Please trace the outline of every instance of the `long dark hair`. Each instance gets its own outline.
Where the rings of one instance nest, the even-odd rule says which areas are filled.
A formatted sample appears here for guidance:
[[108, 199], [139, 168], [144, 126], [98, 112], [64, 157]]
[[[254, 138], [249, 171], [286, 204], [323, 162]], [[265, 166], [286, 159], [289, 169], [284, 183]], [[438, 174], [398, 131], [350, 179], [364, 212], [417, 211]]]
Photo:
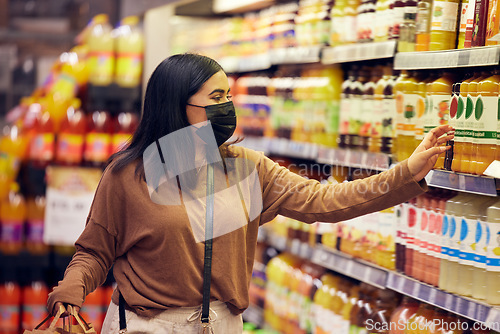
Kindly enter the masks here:
[[[112, 171], [120, 170], [129, 164], [141, 158], [146, 148], [160, 138], [190, 125], [186, 113], [186, 106], [189, 99], [198, 92], [204, 83], [216, 73], [224, 69], [216, 61], [208, 57], [191, 53], [172, 55], [162, 61], [156, 68], [149, 79], [146, 90], [142, 115], [140, 123], [127, 148], [115, 154], [110, 158], [109, 162], [114, 161]], [[143, 164], [137, 164], [136, 173], [143, 171]]]

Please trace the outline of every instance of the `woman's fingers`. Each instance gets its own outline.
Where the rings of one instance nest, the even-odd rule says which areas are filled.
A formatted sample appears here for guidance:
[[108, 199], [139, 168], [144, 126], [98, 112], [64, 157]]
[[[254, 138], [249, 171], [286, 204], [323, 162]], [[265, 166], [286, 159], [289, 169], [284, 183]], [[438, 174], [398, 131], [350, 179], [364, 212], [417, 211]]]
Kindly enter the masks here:
[[454, 135], [449, 135], [441, 137], [437, 140], [437, 145], [441, 145], [453, 139], [454, 137]]

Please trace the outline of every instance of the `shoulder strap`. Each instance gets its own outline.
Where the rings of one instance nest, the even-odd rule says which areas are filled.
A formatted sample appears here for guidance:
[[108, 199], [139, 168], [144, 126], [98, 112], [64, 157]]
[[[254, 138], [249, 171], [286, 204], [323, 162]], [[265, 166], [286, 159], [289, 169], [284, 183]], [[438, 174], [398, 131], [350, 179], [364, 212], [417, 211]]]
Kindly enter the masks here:
[[211, 277], [212, 254], [213, 232], [214, 206], [214, 168], [212, 164], [207, 164], [207, 198], [206, 215], [205, 238], [204, 268], [203, 285], [203, 296], [201, 322], [204, 323], [209, 323], [209, 313]]

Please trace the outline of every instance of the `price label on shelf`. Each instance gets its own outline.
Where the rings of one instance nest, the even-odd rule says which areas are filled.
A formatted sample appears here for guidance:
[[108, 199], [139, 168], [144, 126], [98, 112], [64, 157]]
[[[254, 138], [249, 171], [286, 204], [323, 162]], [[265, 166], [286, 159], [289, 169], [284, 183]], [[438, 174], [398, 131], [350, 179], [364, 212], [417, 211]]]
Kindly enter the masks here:
[[90, 168], [52, 167], [47, 167], [47, 181], [45, 221], [43, 238], [45, 243], [51, 245], [73, 245], [84, 229], [94, 195], [102, 173], [100, 169]]

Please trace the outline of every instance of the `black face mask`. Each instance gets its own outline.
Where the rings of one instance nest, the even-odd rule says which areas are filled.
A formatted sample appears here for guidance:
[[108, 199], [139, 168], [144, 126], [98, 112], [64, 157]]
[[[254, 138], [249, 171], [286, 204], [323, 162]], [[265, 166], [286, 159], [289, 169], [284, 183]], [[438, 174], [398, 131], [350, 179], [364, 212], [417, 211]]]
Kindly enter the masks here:
[[210, 122], [212, 126], [213, 132], [215, 136], [216, 142], [219, 147], [230, 138], [233, 134], [235, 130], [236, 126], [236, 120], [235, 109], [232, 101], [229, 102], [211, 105], [204, 106], [200, 106], [191, 104], [188, 105], [205, 109], [207, 118]]

